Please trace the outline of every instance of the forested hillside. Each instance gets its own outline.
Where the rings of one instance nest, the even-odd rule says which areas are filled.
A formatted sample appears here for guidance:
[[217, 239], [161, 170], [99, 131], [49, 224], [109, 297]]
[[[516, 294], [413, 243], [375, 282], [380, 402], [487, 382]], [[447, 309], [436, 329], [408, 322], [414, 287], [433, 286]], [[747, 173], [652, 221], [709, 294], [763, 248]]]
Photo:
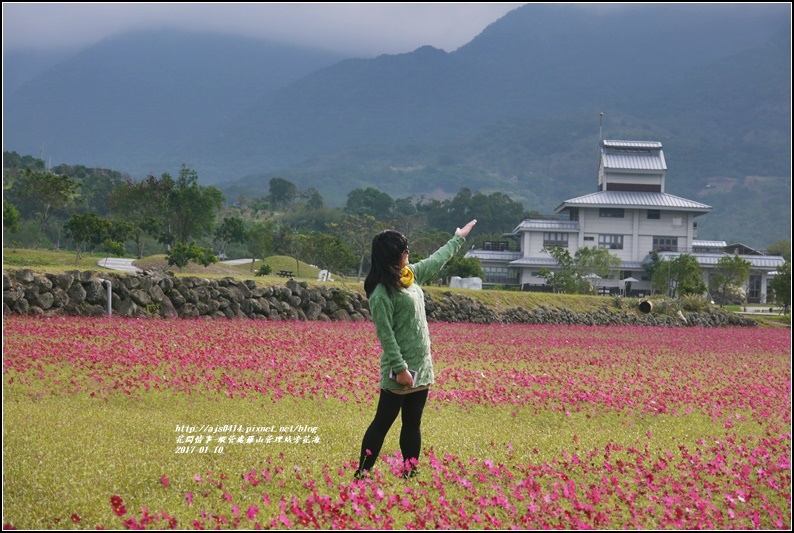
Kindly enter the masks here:
[[197, 170], [202, 184], [217, 186], [229, 200], [266, 196], [271, 178], [286, 179], [302, 190], [317, 190], [329, 207], [342, 208], [349, 191], [372, 187], [395, 198], [413, 198], [413, 204], [449, 200], [465, 188], [486, 195], [502, 192], [528, 210], [549, 213], [563, 201], [595, 190], [599, 138], [660, 141], [668, 163], [666, 192], [712, 204], [714, 211], [699, 221], [699, 238], [744, 242], [759, 249], [790, 236], [791, 187], [790, 66], [790, 6], [781, 4], [595, 6], [567, 4], [528, 4], [505, 15], [460, 49], [448, 52], [424, 46], [410, 53], [346, 60], [330, 54], [220, 36], [164, 31], [131, 34], [102, 42], [58, 64], [6, 96], [4, 117], [5, 149], [43, 159], [50, 166], [64, 164], [116, 169], [140, 181], [150, 174], [177, 173], [183, 164]]

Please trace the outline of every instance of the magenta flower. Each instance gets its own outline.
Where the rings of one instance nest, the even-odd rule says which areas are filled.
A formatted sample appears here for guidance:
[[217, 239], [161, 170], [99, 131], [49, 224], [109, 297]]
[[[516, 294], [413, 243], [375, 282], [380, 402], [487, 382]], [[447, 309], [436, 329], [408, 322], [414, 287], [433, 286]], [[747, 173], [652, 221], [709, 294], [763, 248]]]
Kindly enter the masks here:
[[256, 504], [252, 504], [248, 509], [246, 513], [246, 516], [248, 520], [254, 520], [255, 516], [258, 514], [259, 510], [258, 506]]

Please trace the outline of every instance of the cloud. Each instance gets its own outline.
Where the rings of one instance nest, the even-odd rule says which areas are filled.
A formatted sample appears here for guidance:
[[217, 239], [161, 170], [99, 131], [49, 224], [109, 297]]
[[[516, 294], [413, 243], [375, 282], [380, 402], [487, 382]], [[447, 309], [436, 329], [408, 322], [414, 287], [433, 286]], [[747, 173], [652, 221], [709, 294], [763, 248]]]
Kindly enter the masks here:
[[156, 3], [3, 3], [3, 48], [36, 48], [40, 49], [85, 47], [115, 34], [137, 29], [171, 27], [179, 29], [227, 33], [366, 56], [408, 52], [426, 44], [451, 51], [467, 43], [487, 26], [522, 4], [516, 3], [269, 3], [210, 3], [190, 4]]

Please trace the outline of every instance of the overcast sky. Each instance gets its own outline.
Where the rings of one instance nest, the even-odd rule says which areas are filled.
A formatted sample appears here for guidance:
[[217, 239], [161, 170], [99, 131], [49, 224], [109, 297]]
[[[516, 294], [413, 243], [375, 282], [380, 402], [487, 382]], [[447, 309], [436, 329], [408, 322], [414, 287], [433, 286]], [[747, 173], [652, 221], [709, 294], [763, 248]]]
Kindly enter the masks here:
[[323, 48], [362, 57], [409, 52], [423, 45], [430, 45], [450, 52], [467, 43], [489, 25], [523, 3], [215, 3], [2, 3], [3, 49], [36, 48], [78, 48], [93, 44], [106, 37], [136, 29], [169, 27], [227, 33]]

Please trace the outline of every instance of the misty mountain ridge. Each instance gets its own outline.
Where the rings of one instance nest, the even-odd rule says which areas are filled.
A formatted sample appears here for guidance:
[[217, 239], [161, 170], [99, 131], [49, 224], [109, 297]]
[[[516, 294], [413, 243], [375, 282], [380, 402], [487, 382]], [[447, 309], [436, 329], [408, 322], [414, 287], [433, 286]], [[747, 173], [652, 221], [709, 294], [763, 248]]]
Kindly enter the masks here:
[[[327, 203], [340, 206], [353, 188], [374, 186], [397, 197], [449, 197], [465, 186], [485, 193], [500, 190], [523, 202], [527, 210], [552, 211], [562, 200], [594, 191], [600, 112], [604, 113], [602, 137], [662, 141], [668, 161], [668, 193], [699, 199], [716, 208], [699, 223], [702, 237], [768, 242], [790, 237], [790, 44], [789, 5], [683, 5], [601, 6], [528, 4], [507, 14], [466, 45], [450, 53], [427, 46], [405, 54], [385, 55], [372, 59], [343, 59], [329, 54], [243, 39], [167, 31], [138, 32], [102, 42], [39, 76], [6, 99], [5, 149], [69, 162], [114, 168], [141, 178], [147, 173], [175, 172], [182, 162], [196, 169], [203, 182], [220, 186], [230, 200], [241, 194], [249, 197], [266, 194], [270, 177], [278, 176], [320, 191]], [[746, 176], [767, 176], [731, 206], [728, 193], [705, 187], [710, 179], [733, 179], [739, 185]], [[756, 230], [756, 222], [724, 223], [755, 203], [762, 206], [771, 223]]]
[[122, 169], [140, 177], [148, 172], [160, 172], [164, 166], [180, 165], [190, 143], [230, 121], [259, 97], [341, 58], [338, 54], [232, 36], [171, 30], [141, 30], [106, 39], [47, 70], [7, 97], [4, 103], [4, 125], [9, 149], [38, 156], [40, 151], [60, 162], [81, 163]]

